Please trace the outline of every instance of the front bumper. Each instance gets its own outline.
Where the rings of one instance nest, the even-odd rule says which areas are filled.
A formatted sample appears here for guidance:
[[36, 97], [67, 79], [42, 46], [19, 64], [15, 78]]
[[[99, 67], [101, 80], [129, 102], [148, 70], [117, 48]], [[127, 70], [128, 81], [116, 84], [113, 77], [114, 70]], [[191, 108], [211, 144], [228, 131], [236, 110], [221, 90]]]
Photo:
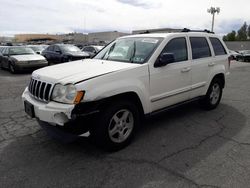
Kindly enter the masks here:
[[[71, 104], [64, 104], [51, 101], [48, 103], [42, 102], [35, 99], [29, 94], [28, 88], [26, 88], [22, 96], [22, 100], [27, 102], [34, 106], [34, 115], [37, 120], [42, 127], [51, 130], [48, 132], [53, 132], [64, 133], [60, 135], [64, 138], [66, 134], [77, 135], [80, 135], [89, 131], [93, 126], [96, 122], [99, 112], [99, 108], [102, 103], [101, 101], [90, 102], [86, 103], [81, 103], [77, 105]], [[64, 136], [61, 135], [65, 134]]]
[[63, 125], [67, 123], [72, 119], [71, 117], [71, 113], [75, 106], [76, 105], [70, 104], [63, 104], [51, 101], [48, 103], [42, 102], [37, 100], [30, 96], [28, 89], [29, 88], [26, 88], [22, 95], [22, 99], [23, 101], [27, 101], [34, 106], [34, 113], [35, 117], [41, 121], [47, 122], [53, 125]]
[[30, 70], [34, 69], [41, 68], [48, 66], [48, 65], [47, 61], [46, 63], [38, 63], [34, 64], [20, 63], [16, 63], [15, 66], [16, 70], [22, 71], [23, 70]]

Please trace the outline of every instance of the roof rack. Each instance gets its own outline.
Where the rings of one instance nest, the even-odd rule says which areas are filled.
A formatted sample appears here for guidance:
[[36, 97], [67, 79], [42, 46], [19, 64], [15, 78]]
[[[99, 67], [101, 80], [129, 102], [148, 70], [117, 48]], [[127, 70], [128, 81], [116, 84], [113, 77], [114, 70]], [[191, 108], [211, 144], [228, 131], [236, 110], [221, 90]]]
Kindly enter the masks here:
[[204, 30], [192, 30], [185, 28], [180, 32], [202, 32], [214, 34], [215, 33], [211, 31], [206, 29]]

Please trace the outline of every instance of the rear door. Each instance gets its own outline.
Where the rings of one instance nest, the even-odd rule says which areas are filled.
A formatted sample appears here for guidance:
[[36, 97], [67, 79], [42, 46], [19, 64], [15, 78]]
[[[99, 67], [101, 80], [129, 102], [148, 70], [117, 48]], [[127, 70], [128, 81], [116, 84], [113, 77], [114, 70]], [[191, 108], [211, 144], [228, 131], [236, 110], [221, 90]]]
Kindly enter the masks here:
[[189, 39], [191, 51], [192, 61], [192, 84], [190, 96], [192, 98], [200, 96], [204, 94], [204, 90], [207, 83], [209, 79], [209, 68], [213, 59], [211, 50], [208, 42], [208, 38], [205, 36], [199, 35], [201, 36], [190, 36]]

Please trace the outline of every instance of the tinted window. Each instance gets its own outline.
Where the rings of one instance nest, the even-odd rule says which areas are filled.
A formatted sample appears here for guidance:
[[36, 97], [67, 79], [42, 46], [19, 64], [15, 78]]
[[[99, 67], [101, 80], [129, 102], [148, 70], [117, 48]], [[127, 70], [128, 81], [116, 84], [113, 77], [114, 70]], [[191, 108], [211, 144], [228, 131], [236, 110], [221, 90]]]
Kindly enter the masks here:
[[172, 53], [174, 56], [175, 61], [174, 62], [184, 61], [188, 59], [187, 50], [186, 40], [183, 36], [182, 38], [178, 38], [172, 39], [172, 40], [167, 43], [169, 44], [167, 44], [162, 52], [163, 53]]
[[61, 51], [59, 47], [58, 46], [54, 46], [54, 47], [53, 51], [57, 52]]
[[192, 55], [193, 59], [195, 59], [209, 57], [211, 56], [211, 52], [207, 41], [205, 37], [190, 37], [191, 46], [192, 50]]
[[215, 55], [222, 55], [226, 54], [225, 48], [224, 48], [219, 39], [215, 38], [212, 38], [211, 36], [210, 40], [212, 44], [214, 51]]
[[54, 47], [55, 46], [50, 46], [46, 49], [49, 51], [53, 51]]

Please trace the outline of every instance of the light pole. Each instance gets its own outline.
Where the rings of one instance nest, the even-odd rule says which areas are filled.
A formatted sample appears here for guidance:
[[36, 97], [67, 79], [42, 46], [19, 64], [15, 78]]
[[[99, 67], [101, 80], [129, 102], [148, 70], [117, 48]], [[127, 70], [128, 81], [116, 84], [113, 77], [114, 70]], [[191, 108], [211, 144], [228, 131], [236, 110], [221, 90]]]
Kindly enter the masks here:
[[220, 8], [218, 7], [214, 8], [216, 7], [212, 7], [206, 11], [211, 14], [212, 14], [212, 26], [211, 30], [213, 33], [214, 27], [214, 21], [215, 13], [219, 14], [220, 12]]

